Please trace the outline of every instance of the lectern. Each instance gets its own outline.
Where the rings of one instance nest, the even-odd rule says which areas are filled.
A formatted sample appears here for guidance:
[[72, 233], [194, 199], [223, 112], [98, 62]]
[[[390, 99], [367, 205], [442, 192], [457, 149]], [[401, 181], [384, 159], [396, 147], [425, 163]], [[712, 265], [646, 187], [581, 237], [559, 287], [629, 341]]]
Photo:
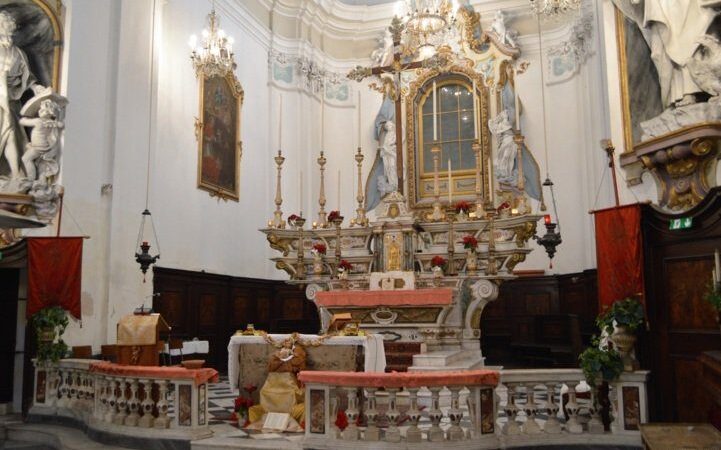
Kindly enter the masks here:
[[133, 314], [125, 316], [118, 322], [117, 332], [118, 364], [125, 365], [159, 366], [159, 353], [163, 344], [160, 338], [160, 334], [169, 332], [170, 328], [161, 315], [157, 314]]

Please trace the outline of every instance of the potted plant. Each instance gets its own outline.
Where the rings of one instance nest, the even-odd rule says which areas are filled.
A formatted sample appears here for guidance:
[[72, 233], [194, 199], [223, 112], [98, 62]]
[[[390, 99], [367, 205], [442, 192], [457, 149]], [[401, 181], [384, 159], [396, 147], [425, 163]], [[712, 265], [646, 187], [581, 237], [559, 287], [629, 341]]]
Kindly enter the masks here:
[[597, 324], [601, 330], [607, 333], [623, 360], [624, 370], [631, 371], [638, 369], [638, 363], [633, 355], [633, 351], [636, 340], [635, 332], [644, 322], [645, 317], [642, 304], [636, 299], [629, 297], [613, 303], [609, 309], [597, 318]]
[[455, 205], [455, 211], [457, 215], [457, 219], [462, 222], [467, 220], [469, 213], [471, 209], [471, 205], [466, 201], [460, 200]]
[[51, 307], [42, 309], [32, 316], [31, 322], [36, 332], [38, 339], [38, 349], [37, 354], [38, 362], [43, 362], [47, 361], [56, 362], [66, 356], [68, 352], [68, 347], [64, 342], [61, 337], [69, 323], [65, 309], [58, 306]]
[[477, 270], [477, 258], [476, 253], [478, 242], [474, 235], [465, 235], [462, 240], [463, 245], [466, 250], [466, 271], [471, 272]]
[[615, 349], [601, 343], [597, 337], [593, 336], [592, 341], [592, 345], [583, 351], [579, 356], [579, 363], [588, 384], [594, 390], [592, 409], [592, 419], [600, 432], [603, 428], [603, 423], [598, 421], [598, 413], [601, 412], [605, 423], [610, 423], [608, 407], [610, 406], [608, 399], [608, 383], [615, 381], [624, 370], [623, 362], [619, 353]]

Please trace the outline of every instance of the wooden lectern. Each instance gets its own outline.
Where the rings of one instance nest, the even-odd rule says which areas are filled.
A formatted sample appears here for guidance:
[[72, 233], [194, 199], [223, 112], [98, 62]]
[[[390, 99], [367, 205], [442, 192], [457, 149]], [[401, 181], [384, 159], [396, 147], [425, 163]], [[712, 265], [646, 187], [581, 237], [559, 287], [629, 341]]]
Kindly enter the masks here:
[[121, 318], [117, 326], [117, 336], [118, 364], [125, 365], [159, 366], [159, 354], [164, 344], [160, 339], [160, 333], [166, 333], [171, 330], [167, 323], [158, 313], [141, 315], [133, 314]]

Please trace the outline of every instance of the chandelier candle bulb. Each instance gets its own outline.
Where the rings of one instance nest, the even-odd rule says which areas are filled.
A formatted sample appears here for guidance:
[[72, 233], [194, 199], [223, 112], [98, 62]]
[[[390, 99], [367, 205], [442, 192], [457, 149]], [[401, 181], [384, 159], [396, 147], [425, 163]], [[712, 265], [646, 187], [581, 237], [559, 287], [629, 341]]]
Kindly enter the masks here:
[[436, 81], [433, 81], [433, 101], [432, 99], [433, 107], [433, 137], [434, 141], [438, 141], [437, 132], [437, 94]]

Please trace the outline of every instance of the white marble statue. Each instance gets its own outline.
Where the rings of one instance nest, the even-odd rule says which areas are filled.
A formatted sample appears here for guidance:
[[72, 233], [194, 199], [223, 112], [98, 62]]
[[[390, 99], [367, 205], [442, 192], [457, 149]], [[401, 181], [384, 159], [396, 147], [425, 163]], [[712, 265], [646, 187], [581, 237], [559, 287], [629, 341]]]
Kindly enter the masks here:
[[489, 130], [497, 138], [498, 146], [494, 163], [494, 172], [497, 182], [505, 184], [516, 184], [516, 175], [513, 171], [517, 153], [517, 146], [513, 139], [513, 130], [509, 119], [507, 110], [503, 110], [502, 112], [488, 122]]
[[375, 66], [389, 66], [393, 60], [393, 56], [394, 49], [392, 33], [386, 29], [382, 38], [378, 39], [378, 46], [371, 54], [371, 58]]
[[0, 181], [0, 190], [7, 192], [17, 191], [22, 175], [20, 171], [20, 150], [24, 148], [27, 138], [24, 131], [18, 124], [21, 97], [27, 90], [32, 89], [35, 94], [43, 91], [44, 87], [38, 84], [30, 69], [27, 58], [21, 49], [14, 45], [13, 37], [16, 27], [15, 19], [7, 11], [1, 11], [0, 16], [0, 162], [4, 156], [9, 168], [9, 174], [0, 174], [4, 175]]
[[497, 10], [493, 21], [491, 25], [491, 31], [497, 36], [500, 43], [512, 48], [516, 48], [517, 44], [516, 40], [518, 33], [514, 30], [507, 27], [505, 14], [503, 10]]
[[704, 36], [717, 13], [710, 7], [702, 6], [702, 0], [612, 0], [623, 14], [636, 23], [641, 31], [651, 51], [651, 57], [657, 70], [661, 92], [661, 99], [665, 108], [688, 105], [696, 102], [695, 95], [703, 90], [690, 74], [687, 64], [699, 47], [699, 39]]
[[61, 116], [61, 106], [50, 98], [39, 101], [40, 105], [37, 112], [37, 117], [22, 117], [19, 121], [20, 125], [31, 128], [30, 139], [22, 158], [27, 178], [31, 182], [43, 184], [49, 184], [52, 177], [58, 173], [59, 167], [57, 160], [60, 145], [60, 138], [64, 125]]
[[397, 191], [398, 185], [396, 157], [396, 135], [395, 124], [391, 119], [382, 124], [379, 140], [380, 144], [380, 152], [384, 168], [383, 176], [379, 176], [378, 183], [378, 188], [382, 195], [392, 192]]

